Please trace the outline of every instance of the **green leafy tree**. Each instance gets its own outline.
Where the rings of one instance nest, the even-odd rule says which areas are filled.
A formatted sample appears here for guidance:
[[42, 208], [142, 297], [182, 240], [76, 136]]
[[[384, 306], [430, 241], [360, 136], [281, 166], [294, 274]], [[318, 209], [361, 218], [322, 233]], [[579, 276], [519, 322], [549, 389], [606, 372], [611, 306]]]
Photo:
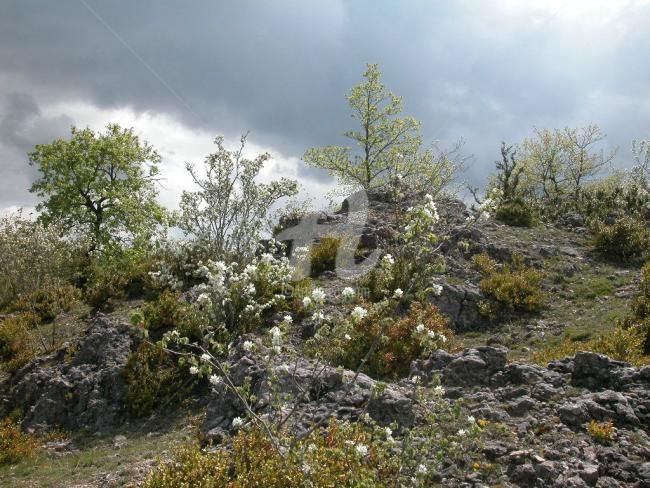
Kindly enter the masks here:
[[345, 136], [353, 141], [355, 147], [329, 146], [308, 149], [303, 157], [307, 165], [325, 169], [344, 186], [368, 190], [384, 187], [396, 178], [416, 189], [427, 189], [432, 195], [449, 183], [455, 174], [457, 164], [450, 155], [457, 152], [458, 146], [450, 153], [422, 150], [422, 138], [420, 134], [420, 123], [412, 117], [399, 117], [403, 107], [402, 98], [388, 91], [381, 81], [381, 74], [377, 64], [368, 64], [364, 75], [365, 81], [351, 90], [346, 99], [352, 111], [352, 116], [360, 125], [359, 129], [346, 132]]
[[80, 130], [72, 127], [70, 140], [59, 139], [49, 144], [37, 145], [29, 155], [30, 163], [38, 168], [40, 175], [29, 190], [43, 199], [37, 208], [41, 213], [39, 220], [47, 225], [54, 223], [88, 238], [88, 253], [102, 252], [115, 245], [126, 244], [136, 245], [147, 241], [160, 223], [164, 222], [166, 212], [156, 201], [157, 189], [155, 184], [160, 156], [149, 144], [140, 141], [131, 128], [125, 129], [116, 124], [108, 124], [105, 133], [96, 133], [88, 128]]

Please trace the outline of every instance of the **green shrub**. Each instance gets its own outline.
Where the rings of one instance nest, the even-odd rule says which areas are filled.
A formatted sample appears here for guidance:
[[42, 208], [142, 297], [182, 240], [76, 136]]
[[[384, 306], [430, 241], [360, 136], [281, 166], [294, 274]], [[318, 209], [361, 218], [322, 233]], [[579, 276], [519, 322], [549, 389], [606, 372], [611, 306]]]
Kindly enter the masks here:
[[13, 302], [11, 308], [15, 311], [30, 312], [38, 316], [40, 320], [44, 322], [52, 320], [57, 317], [60, 313], [67, 312], [75, 305], [80, 298], [80, 291], [74, 286], [56, 280], [48, 283], [34, 292], [21, 296]]
[[622, 216], [611, 225], [600, 223], [594, 224], [594, 244], [597, 250], [606, 256], [610, 258], [621, 260], [628, 260], [640, 257], [650, 249], [650, 239], [648, 227], [648, 223], [641, 219], [627, 216]]
[[499, 314], [508, 313], [531, 313], [538, 312], [545, 304], [547, 297], [546, 293], [542, 290], [541, 285], [543, 274], [539, 271], [524, 265], [519, 255], [513, 256], [512, 263], [500, 266], [486, 254], [481, 254], [473, 256], [473, 261], [480, 271], [483, 277], [479, 285], [482, 292], [493, 301], [484, 302], [481, 307], [480, 312], [495, 319]]
[[591, 420], [587, 426], [587, 432], [597, 441], [605, 444], [611, 442], [614, 438], [616, 430], [612, 421], [608, 420], [604, 422], [599, 422], [595, 420]]
[[132, 322], [136, 325], [141, 325], [148, 330], [157, 334], [171, 329], [175, 329], [179, 332], [181, 336], [189, 338], [191, 342], [198, 341], [203, 338], [202, 329], [203, 331], [202, 322], [194, 307], [180, 298], [180, 293], [168, 290], [164, 290], [156, 300], [145, 303], [140, 310], [132, 316]]
[[311, 276], [316, 277], [327, 271], [334, 271], [336, 267], [336, 257], [341, 241], [338, 237], [326, 236], [310, 248], [311, 268]]
[[136, 417], [146, 416], [152, 413], [155, 408], [176, 396], [179, 401], [187, 395], [190, 383], [189, 379], [177, 365], [169, 353], [157, 345], [145, 341], [129, 358], [124, 372], [127, 384], [126, 401], [129, 412]]
[[18, 423], [14, 420], [10, 418], [6, 418], [0, 421], [0, 465], [15, 464], [34, 456], [39, 448], [39, 442], [33, 435], [22, 432]]
[[591, 340], [582, 342], [574, 341], [566, 336], [562, 342], [550, 344], [540, 351], [534, 354], [532, 359], [536, 364], [544, 365], [553, 360], [560, 359], [574, 354], [579, 351], [590, 351], [606, 355], [616, 360], [625, 361], [639, 366], [650, 363], [650, 358], [644, 355], [643, 348], [644, 338], [640, 332], [632, 327], [628, 329], [617, 326], [611, 333], [601, 334]]
[[642, 269], [641, 274], [640, 292], [633, 303], [630, 315], [623, 320], [621, 325], [625, 328], [634, 329], [640, 333], [644, 340], [643, 349], [644, 353], [650, 355], [650, 261], [648, 261]]
[[523, 200], [518, 199], [500, 204], [496, 211], [496, 219], [510, 226], [523, 227], [532, 227], [534, 223], [534, 217], [532, 209]]
[[38, 317], [32, 313], [23, 313], [11, 316], [0, 322], [0, 366], [7, 371], [14, 371], [20, 368], [35, 356], [37, 349], [30, 331], [38, 322]]
[[358, 322], [346, 321], [332, 327], [325, 325], [320, 328], [314, 339], [308, 343], [308, 349], [314, 356], [321, 356], [333, 363], [355, 371], [365, 359], [363, 372], [373, 377], [392, 378], [408, 375], [412, 361], [418, 359], [427, 351], [438, 349], [451, 350], [455, 346], [453, 342], [453, 332], [449, 327], [448, 321], [435, 305], [428, 303], [413, 302], [407, 314], [403, 317], [395, 319], [393, 312], [387, 313], [376, 308]]
[[85, 288], [84, 297], [88, 304], [97, 310], [108, 307], [112, 300], [141, 297], [152, 290], [148, 273], [152, 268], [152, 259], [144, 253], [132, 250], [127, 250], [114, 255], [104, 256], [92, 263], [88, 272], [88, 280]]
[[[147, 488], [169, 488], [182, 486], [203, 487], [232, 487], [286, 488], [311, 486], [326, 487], [333, 486], [376, 487], [398, 486], [400, 458], [391, 454], [385, 443], [374, 436], [360, 424], [345, 424], [332, 421], [327, 429], [318, 429], [306, 438], [294, 441], [287, 435], [281, 436], [280, 441], [292, 447], [283, 455], [258, 427], [240, 430], [233, 440], [232, 448], [222, 447], [214, 452], [203, 451], [197, 446], [189, 446], [181, 449], [172, 463], [163, 464], [150, 473], [143, 486]], [[358, 446], [364, 446], [367, 450], [365, 456], [357, 451]]]

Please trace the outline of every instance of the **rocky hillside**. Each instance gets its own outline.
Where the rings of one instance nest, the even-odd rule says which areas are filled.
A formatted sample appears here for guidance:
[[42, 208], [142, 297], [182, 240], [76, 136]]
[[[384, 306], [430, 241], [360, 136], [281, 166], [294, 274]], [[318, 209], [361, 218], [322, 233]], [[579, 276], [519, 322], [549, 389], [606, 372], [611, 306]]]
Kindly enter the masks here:
[[[408, 374], [384, 377], [325, 363], [321, 357], [308, 354], [304, 344], [318, 332], [319, 324], [311, 317], [289, 309], [291, 328], [279, 354], [263, 333], [248, 333], [235, 342], [224, 360], [229, 381], [199, 381], [189, 395], [158, 404], [148, 419], [134, 417], [127, 404], [126, 365], [147, 338], [141, 328], [130, 324], [123, 309], [136, 310], [143, 303], [136, 301], [122, 304], [121, 313], [98, 314], [88, 319], [86, 331], [57, 351], [27, 364], [0, 382], [0, 418], [18, 410], [22, 412], [22, 427], [31, 433], [59, 429], [69, 433], [65, 440], [48, 442], [35, 463], [0, 468], [2, 483], [20, 486], [138, 486], [151, 467], [170, 459], [178, 444], [198, 432], [204, 445], [228, 445], [240, 419], [252, 414], [271, 420], [289, 408], [286, 425], [295, 436], [307, 435], [316, 426], [325, 426], [332, 418], [390, 428], [399, 446], [407, 439], [416, 446], [431, 445], [419, 478], [411, 480], [414, 486], [650, 487], [650, 366], [619, 361], [587, 349], [590, 341], [613, 332], [616, 320], [625, 317], [638, 287], [639, 264], [622, 265], [604, 260], [594, 250], [580, 215], [568, 215], [556, 226], [541, 224], [531, 228], [510, 227], [490, 219], [465, 222], [473, 214], [459, 201], [440, 202], [440, 253], [445, 263], [433, 280], [439, 291], [427, 294], [427, 300], [439, 308], [455, 333], [452, 347], [431, 351], [407, 365]], [[486, 274], [476, 264], [476, 255], [489, 256], [499, 268], [515, 264], [538, 272], [540, 287], [548, 298], [536, 312], [500, 309], [498, 316], [485, 312], [485, 304], [500, 304], [481, 286]], [[360, 257], [393, 245], [400, 228], [396, 217], [413, 203], [407, 201], [397, 206], [381, 195], [371, 195], [369, 217], [361, 239]], [[342, 290], [350, 284], [331, 270], [311, 279], [311, 286], [325, 291], [324, 313], [330, 316], [345, 305]], [[349, 218], [345, 206], [340, 212], [320, 214], [318, 223], [334, 227]], [[243, 387], [253, 400], [250, 413], [233, 387]], [[288, 404], [278, 406], [277, 398], [292, 398]]]

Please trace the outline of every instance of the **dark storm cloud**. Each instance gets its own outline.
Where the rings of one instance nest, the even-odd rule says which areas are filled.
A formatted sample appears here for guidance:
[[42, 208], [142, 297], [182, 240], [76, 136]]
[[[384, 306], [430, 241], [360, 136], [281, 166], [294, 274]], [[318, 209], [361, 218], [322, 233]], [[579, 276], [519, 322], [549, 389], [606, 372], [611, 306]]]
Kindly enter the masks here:
[[50, 117], [44, 116], [34, 98], [27, 94], [14, 92], [7, 95], [0, 107], [0, 174], [0, 206], [31, 204], [33, 200], [27, 195], [27, 190], [37, 173], [34, 167], [29, 166], [26, 154], [36, 144], [63, 136], [72, 124], [72, 120], [66, 117]]
[[[646, 27], [650, 14], [648, 5], [625, 8], [608, 18], [607, 25], [581, 30], [581, 19], [568, 26], [561, 22], [562, 7], [532, 15], [494, 7], [494, 2], [357, 1], [273, 2], [232, 1], [183, 3], [167, 1], [24, 1], [10, 0], [0, 5], [0, 72], [30, 84], [41, 104], [81, 99], [105, 108], [129, 105], [136, 110], [168, 113], [189, 125], [233, 137], [249, 128], [255, 141], [276, 148], [286, 155], [300, 155], [308, 146], [345, 143], [341, 134], [351, 126], [344, 95], [358, 81], [366, 62], [380, 62], [387, 86], [405, 98], [405, 112], [422, 120], [425, 138], [449, 144], [461, 136], [467, 139], [466, 151], [477, 156], [467, 176], [477, 184], [492, 168], [501, 140], [517, 142], [535, 126], [559, 127], [597, 122], [610, 136], [609, 145], [622, 145], [621, 154], [626, 154], [630, 139], [650, 136], [648, 98], [650, 71], [646, 58], [650, 42]], [[23, 150], [34, 142], [34, 132], [24, 132], [20, 124], [36, 127], [39, 115], [34, 100], [7, 101], [1, 143]], [[321, 172], [303, 169], [304, 177], [324, 177]], [[21, 110], [30, 116], [21, 120]]]

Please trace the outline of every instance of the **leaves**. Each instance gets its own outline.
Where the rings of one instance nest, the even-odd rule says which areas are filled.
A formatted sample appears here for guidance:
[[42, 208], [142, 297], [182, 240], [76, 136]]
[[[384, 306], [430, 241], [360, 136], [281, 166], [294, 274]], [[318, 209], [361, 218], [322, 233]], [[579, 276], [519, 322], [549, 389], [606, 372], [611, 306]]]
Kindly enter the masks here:
[[73, 126], [70, 140], [59, 139], [49, 144], [37, 145], [29, 155], [30, 164], [38, 167], [40, 177], [29, 190], [44, 199], [36, 208], [42, 212], [39, 220], [46, 225], [57, 223], [90, 239], [89, 252], [104, 250], [111, 245], [144, 242], [165, 219], [165, 210], [156, 202], [157, 190], [154, 184], [160, 158], [157, 152], [145, 142], [141, 142], [131, 129], [124, 129], [116, 124], [109, 124], [104, 134], [97, 134], [89, 128], [79, 130]]

